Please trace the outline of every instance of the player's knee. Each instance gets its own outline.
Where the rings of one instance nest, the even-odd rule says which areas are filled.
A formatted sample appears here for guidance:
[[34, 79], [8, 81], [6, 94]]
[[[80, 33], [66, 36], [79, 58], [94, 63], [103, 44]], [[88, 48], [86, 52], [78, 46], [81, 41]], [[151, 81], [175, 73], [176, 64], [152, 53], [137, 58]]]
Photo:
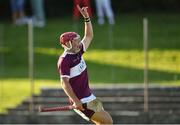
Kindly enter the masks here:
[[108, 119], [94, 120], [93, 122], [97, 125], [110, 124], [108, 125], [113, 124], [113, 122], [112, 118], [108, 118]]
[[113, 124], [113, 122], [112, 118], [105, 120], [103, 124]]
[[106, 118], [107, 119], [103, 121], [106, 122], [103, 124], [113, 124], [113, 121], [111, 116], [107, 113]]
[[110, 118], [108, 119], [103, 120], [99, 123], [102, 124], [113, 124], [113, 122], [112, 118]]
[[113, 122], [112, 118], [110, 119], [108, 124], [113, 124]]

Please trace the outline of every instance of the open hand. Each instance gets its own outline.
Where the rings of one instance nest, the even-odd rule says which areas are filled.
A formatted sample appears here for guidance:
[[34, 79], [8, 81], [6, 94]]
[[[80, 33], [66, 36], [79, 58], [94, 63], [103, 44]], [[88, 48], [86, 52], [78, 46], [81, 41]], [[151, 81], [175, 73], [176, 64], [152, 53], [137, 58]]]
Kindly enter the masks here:
[[88, 7], [82, 7], [81, 9], [79, 5], [77, 5], [77, 7], [80, 12], [84, 18], [89, 18], [89, 17], [88, 10], [87, 12]]

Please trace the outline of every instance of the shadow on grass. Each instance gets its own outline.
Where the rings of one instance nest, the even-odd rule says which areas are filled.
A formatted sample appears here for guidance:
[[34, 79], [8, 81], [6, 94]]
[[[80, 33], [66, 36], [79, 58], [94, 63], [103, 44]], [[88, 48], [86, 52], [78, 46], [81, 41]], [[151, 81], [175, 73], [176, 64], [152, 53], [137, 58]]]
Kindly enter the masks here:
[[[141, 69], [132, 68], [128, 67], [120, 66], [116, 66], [104, 64], [101, 64], [90, 61], [86, 61], [88, 67], [89, 75], [89, 79], [91, 83], [142, 83], [143, 81], [143, 72], [145, 72]], [[56, 68], [56, 62], [54, 62], [54, 57], [50, 56], [52, 57], [48, 57], [46, 64], [40, 63], [37, 64], [35, 68], [35, 78], [36, 80], [40, 79], [55, 80], [59, 80], [59, 76], [58, 72]], [[166, 81], [172, 81], [174, 80], [174, 76], [177, 75], [178, 77], [176, 78], [180, 78], [180, 74], [171, 73], [162, 71], [150, 70], [149, 71], [149, 81], [153, 83], [155, 82], [156, 83]], [[28, 76], [28, 71], [26, 67], [14, 67], [12, 68], [10, 67], [4, 71], [6, 71], [4, 78], [27, 78]], [[49, 62], [49, 66], [45, 65]]]
[[[92, 62], [87, 61], [88, 68], [90, 77], [90, 81], [94, 82], [111, 83], [142, 83], [143, 81], [143, 74], [144, 70], [140, 69], [132, 68], [121, 66], [104, 65]], [[174, 73], [170, 73], [162, 71], [150, 70], [149, 71], [149, 81], [152, 82], [173, 81], [175, 75]], [[176, 74], [176, 75], [180, 76], [180, 74]]]

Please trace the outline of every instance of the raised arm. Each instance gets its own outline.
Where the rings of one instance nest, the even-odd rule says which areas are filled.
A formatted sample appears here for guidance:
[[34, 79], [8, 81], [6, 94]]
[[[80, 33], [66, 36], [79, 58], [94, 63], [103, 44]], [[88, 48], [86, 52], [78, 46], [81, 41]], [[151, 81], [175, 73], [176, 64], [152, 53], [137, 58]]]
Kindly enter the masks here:
[[86, 51], [89, 46], [93, 38], [93, 30], [91, 20], [88, 13], [87, 8], [89, 7], [82, 7], [81, 9], [79, 5], [77, 5], [77, 7], [80, 12], [84, 18], [85, 24], [84, 37], [83, 36], [82, 42], [84, 45]]

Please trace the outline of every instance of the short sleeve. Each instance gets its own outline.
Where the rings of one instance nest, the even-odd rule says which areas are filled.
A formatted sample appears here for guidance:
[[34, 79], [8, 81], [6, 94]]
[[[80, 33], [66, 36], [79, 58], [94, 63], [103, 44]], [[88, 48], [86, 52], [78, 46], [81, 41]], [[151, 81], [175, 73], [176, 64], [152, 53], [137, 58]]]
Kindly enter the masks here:
[[58, 68], [61, 78], [64, 77], [68, 77], [69, 79], [70, 75], [70, 68], [68, 60], [65, 58], [61, 58], [58, 62]]

